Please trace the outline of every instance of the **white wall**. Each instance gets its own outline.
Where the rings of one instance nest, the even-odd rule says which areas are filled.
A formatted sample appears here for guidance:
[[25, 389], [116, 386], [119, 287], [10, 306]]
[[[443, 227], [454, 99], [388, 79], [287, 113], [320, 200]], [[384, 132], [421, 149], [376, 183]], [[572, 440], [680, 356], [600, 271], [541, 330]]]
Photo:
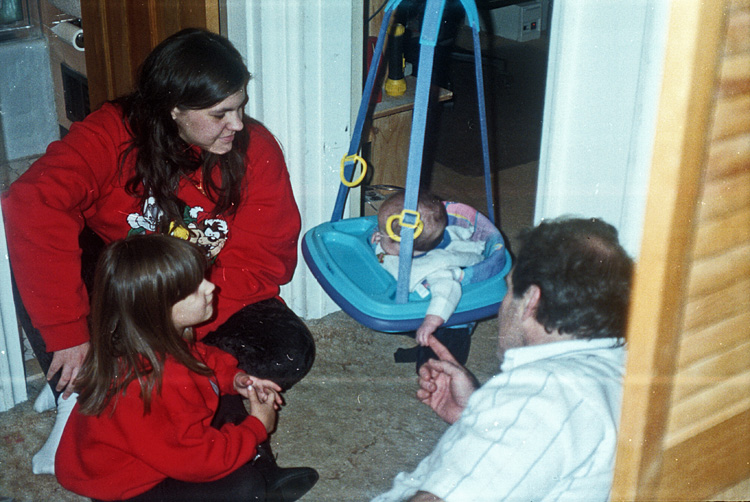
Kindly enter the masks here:
[[565, 0], [554, 2], [550, 30], [550, 48], [535, 220], [563, 215], [599, 216], [618, 228], [624, 246], [632, 256], [637, 256], [640, 244], [663, 64], [670, 0]]
[[2, 223], [2, 209], [0, 206], [0, 412], [8, 410], [17, 404], [26, 400], [27, 396], [23, 355], [18, 325], [11, 286], [11, 276], [4, 225]]
[[[302, 232], [330, 219], [339, 183], [339, 163], [348, 150], [353, 119], [361, 94], [362, 73], [361, 69], [362, 51], [362, 1], [353, 0], [227, 0], [228, 37], [245, 56], [253, 77], [248, 88], [249, 98], [247, 113], [265, 124], [279, 139], [283, 146], [303, 224]], [[293, 281], [282, 289], [282, 297], [298, 315], [304, 318], [317, 318], [339, 309], [323, 291], [306, 266], [300, 252], [300, 260]]]

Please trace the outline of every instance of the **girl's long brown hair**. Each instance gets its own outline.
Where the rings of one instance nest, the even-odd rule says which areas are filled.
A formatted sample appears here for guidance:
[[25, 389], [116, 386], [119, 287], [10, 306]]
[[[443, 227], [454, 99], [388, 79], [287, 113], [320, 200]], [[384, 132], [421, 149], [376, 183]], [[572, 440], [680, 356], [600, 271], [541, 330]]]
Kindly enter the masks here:
[[153, 392], [161, 392], [164, 363], [167, 357], [172, 357], [192, 371], [204, 375], [213, 374], [208, 367], [192, 355], [189, 345], [172, 321], [172, 307], [179, 301], [195, 292], [204, 278], [206, 263], [205, 255], [194, 245], [176, 238], [154, 234], [134, 236], [112, 243], [104, 251], [97, 265], [93, 291], [90, 321], [90, 348], [76, 382], [81, 414], [99, 415], [113, 399], [122, 394], [133, 380], [139, 381], [145, 414], [149, 412]]
[[[202, 184], [209, 198], [215, 202], [214, 215], [223, 214], [232, 215], [241, 201], [245, 169], [245, 156], [249, 143], [248, 126], [236, 133], [232, 150], [226, 154], [218, 155], [206, 151], [199, 153], [182, 139], [171, 113], [174, 108], [195, 110], [209, 108], [247, 87], [250, 75], [239, 52], [226, 38], [211, 32], [195, 28], [188, 28], [168, 37], [153, 50], [142, 64], [134, 92], [116, 101], [122, 108], [133, 139], [120, 160], [122, 169], [129, 155], [135, 155], [135, 173], [127, 180], [126, 190], [141, 199], [141, 207], [151, 195], [164, 214], [159, 223], [161, 232], [166, 232], [170, 222], [183, 223], [183, 203], [175, 193], [181, 178], [202, 168]], [[213, 181], [216, 168], [220, 173], [220, 184]]]

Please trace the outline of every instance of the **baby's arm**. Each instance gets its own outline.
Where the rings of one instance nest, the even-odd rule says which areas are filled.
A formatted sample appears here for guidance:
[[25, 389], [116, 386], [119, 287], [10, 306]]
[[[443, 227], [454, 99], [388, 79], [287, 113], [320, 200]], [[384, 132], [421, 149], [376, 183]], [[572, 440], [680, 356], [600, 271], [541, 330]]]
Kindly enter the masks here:
[[416, 333], [416, 339], [419, 344], [427, 347], [429, 338], [436, 330], [439, 327], [445, 322], [439, 315], [427, 314]]
[[[450, 318], [459, 302], [462, 295], [462, 290], [460, 282], [453, 277], [452, 269], [446, 269], [430, 275], [427, 279], [428, 287], [431, 294], [430, 302], [423, 322], [417, 331], [417, 342], [421, 345], [426, 346], [430, 335]], [[460, 272], [459, 267], [455, 269]]]

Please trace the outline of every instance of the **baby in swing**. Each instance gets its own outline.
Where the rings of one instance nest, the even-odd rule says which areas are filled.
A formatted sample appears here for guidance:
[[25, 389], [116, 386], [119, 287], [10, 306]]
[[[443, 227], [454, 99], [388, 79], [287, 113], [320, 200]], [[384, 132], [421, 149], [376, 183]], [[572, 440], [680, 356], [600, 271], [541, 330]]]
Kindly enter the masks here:
[[[452, 316], [462, 295], [461, 281], [464, 273], [463, 268], [474, 265], [484, 259], [485, 241], [471, 241], [472, 229], [448, 224], [448, 216], [443, 202], [433, 194], [420, 191], [417, 208], [420, 224], [416, 224], [409, 288], [410, 292], [416, 291], [422, 297], [431, 296], [426, 316], [416, 332], [416, 340], [420, 346], [427, 347], [429, 338]], [[401, 224], [398, 216], [402, 213], [404, 204], [404, 192], [398, 192], [384, 201], [378, 210], [378, 230], [374, 232], [372, 239], [378, 259], [384, 268], [398, 279]]]

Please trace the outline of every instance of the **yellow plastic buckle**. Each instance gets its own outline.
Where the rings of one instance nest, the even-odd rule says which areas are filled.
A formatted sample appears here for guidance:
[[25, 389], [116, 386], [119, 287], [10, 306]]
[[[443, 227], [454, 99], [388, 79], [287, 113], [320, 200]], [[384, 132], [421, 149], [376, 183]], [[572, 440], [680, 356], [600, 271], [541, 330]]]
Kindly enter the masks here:
[[[423, 221], [421, 220], [419, 212], [405, 209], [403, 209], [401, 213], [392, 215], [386, 220], [386, 230], [390, 238], [396, 242], [400, 242], [401, 238], [399, 235], [395, 234], [392, 228], [393, 221], [397, 219], [399, 220], [399, 225], [404, 228], [410, 228], [414, 229], [414, 233], [413, 237], [416, 239], [422, 232], [424, 227]], [[412, 214], [415, 218], [414, 223], [410, 223], [404, 222], [404, 216]]]
[[[340, 168], [340, 176], [342, 184], [350, 188], [352, 188], [360, 184], [364, 178], [367, 171], [367, 163], [361, 156], [354, 154], [348, 156], [344, 156], [341, 161]], [[346, 180], [345, 175], [345, 164], [347, 161], [358, 162], [362, 165], [361, 174], [356, 180], [350, 181]]]

